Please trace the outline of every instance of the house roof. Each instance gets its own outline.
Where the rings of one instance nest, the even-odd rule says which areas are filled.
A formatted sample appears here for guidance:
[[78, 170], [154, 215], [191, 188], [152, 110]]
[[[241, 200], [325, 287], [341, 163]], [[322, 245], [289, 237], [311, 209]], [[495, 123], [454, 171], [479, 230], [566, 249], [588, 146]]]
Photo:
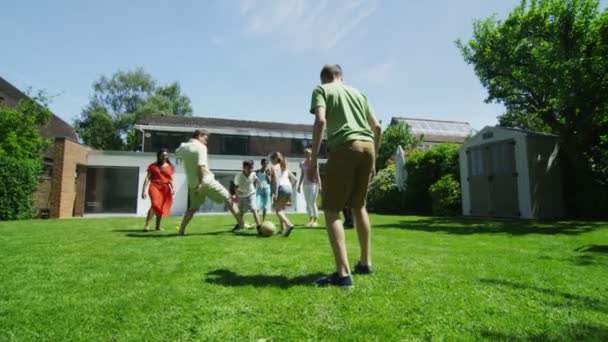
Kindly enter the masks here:
[[137, 121], [137, 125], [183, 127], [209, 129], [223, 129], [227, 128], [234, 129], [248, 129], [274, 131], [283, 132], [287, 131], [289, 132], [312, 133], [312, 125], [295, 124], [275, 122], [243, 120], [225, 119], [193, 116], [155, 115], [149, 115]]
[[427, 119], [400, 117], [393, 117], [391, 121], [391, 125], [402, 122], [408, 124], [411, 128], [412, 133], [416, 135], [423, 135], [425, 141], [432, 142], [448, 142], [461, 143], [465, 141], [467, 137], [471, 135], [472, 128], [468, 122], [451, 121]]
[[[78, 138], [74, 129], [67, 123], [59, 117], [52, 113], [52, 115], [48, 125], [40, 128], [41, 135], [47, 138], [65, 137], [77, 141]], [[22, 100], [29, 97], [0, 76], [0, 91], [3, 95], [5, 104], [9, 106], [15, 106]]]

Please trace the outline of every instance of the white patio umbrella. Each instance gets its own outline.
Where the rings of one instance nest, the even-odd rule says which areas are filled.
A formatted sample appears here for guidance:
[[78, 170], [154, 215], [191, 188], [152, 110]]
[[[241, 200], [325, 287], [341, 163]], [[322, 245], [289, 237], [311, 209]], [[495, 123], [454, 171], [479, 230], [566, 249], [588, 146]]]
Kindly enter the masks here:
[[406, 162], [405, 153], [401, 146], [398, 146], [395, 155], [395, 163], [396, 169], [395, 182], [397, 187], [402, 191], [406, 189], [407, 171], [405, 167]]

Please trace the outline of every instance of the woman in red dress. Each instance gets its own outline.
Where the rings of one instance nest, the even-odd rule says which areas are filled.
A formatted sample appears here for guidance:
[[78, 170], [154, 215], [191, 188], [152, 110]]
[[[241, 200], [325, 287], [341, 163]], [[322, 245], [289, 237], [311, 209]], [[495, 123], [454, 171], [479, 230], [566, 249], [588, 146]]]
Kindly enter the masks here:
[[167, 149], [161, 149], [157, 154], [157, 161], [149, 165], [147, 170], [147, 174], [142, 191], [142, 199], [146, 199], [146, 193], [149, 194], [151, 201], [151, 208], [148, 210], [144, 231], [149, 231], [152, 218], [156, 214], [156, 231], [163, 230], [160, 226], [162, 218], [168, 216], [171, 210], [174, 192], [173, 181], [174, 167], [170, 161]]

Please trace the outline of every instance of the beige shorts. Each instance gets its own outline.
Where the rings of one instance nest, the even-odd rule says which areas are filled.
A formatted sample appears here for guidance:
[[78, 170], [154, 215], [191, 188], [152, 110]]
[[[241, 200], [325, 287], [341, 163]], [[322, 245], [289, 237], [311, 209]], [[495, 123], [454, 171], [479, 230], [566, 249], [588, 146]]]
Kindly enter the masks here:
[[359, 209], [365, 206], [370, 176], [371, 175], [375, 157], [374, 144], [371, 142], [357, 140], [345, 143], [330, 150], [327, 165], [327, 170], [326, 179], [323, 185], [323, 192], [322, 203], [323, 209], [339, 211], [346, 207]]
[[230, 200], [230, 195], [227, 189], [220, 183], [216, 180], [212, 180], [212, 181], [204, 183], [203, 187], [200, 191], [196, 191], [195, 188], [188, 188], [189, 202], [188, 207], [192, 210], [198, 210], [201, 205], [205, 202], [207, 198], [217, 203], [222, 203]]

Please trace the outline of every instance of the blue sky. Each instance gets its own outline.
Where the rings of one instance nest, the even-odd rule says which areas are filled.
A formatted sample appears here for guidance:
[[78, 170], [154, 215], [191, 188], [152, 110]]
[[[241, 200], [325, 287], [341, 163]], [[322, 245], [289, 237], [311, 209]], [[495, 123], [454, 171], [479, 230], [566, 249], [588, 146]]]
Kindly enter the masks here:
[[178, 80], [185, 94], [191, 98], [195, 115], [287, 122], [310, 123], [312, 119], [308, 112], [311, 91], [318, 82], [319, 69], [326, 63], [340, 63], [344, 69], [346, 82], [364, 91], [370, 99], [380, 119], [386, 124], [393, 115], [448, 120], [468, 121], [477, 129], [496, 123], [496, 117], [504, 110], [500, 105], [483, 103], [486, 95], [471, 67], [465, 64], [454, 43], [457, 38], [470, 39], [473, 18], [485, 18], [495, 13], [503, 19], [520, 0], [438, 0], [416, 1], [392, 0], [277, 0], [139, 1], [115, 0], [97, 1], [73, 0], [41, 1], [21, 0], [4, 3], [0, 16], [0, 30], [3, 34], [0, 75], [21, 89], [32, 87], [56, 94], [50, 108], [69, 123], [79, 115], [92, 92], [91, 83], [101, 75], [111, 75], [114, 71], [142, 67], [162, 84]]

